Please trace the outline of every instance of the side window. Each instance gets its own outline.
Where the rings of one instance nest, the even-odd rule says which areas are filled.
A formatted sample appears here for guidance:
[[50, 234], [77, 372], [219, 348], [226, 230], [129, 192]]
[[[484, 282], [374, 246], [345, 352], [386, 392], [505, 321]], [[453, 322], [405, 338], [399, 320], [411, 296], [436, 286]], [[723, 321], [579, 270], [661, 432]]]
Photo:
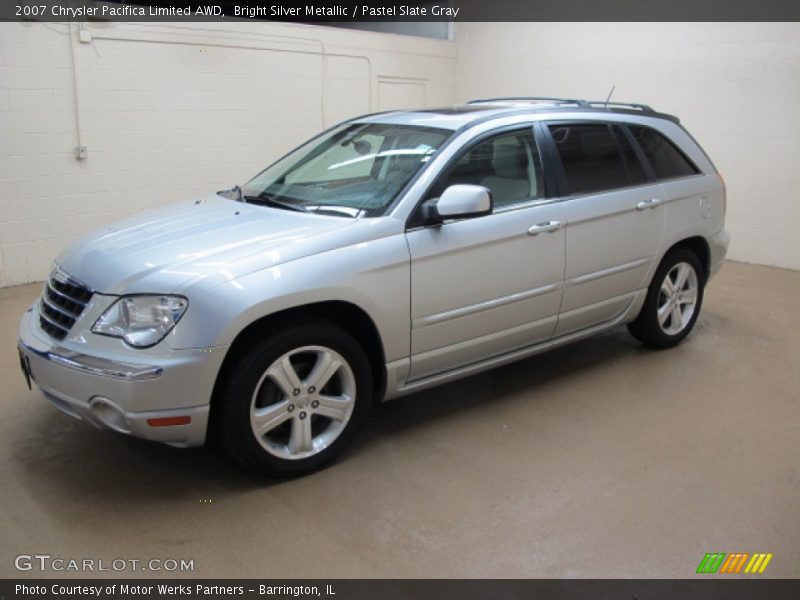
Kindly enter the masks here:
[[700, 172], [683, 154], [674, 144], [661, 134], [651, 128], [629, 125], [628, 127], [634, 137], [637, 141], [651, 165], [657, 178], [662, 179], [694, 175]]
[[597, 192], [619, 188], [644, 181], [644, 174], [632, 150], [624, 151], [631, 159], [626, 161], [627, 156], [623, 156], [624, 147], [610, 126], [603, 124], [555, 124], [548, 126], [554, 141], [564, 169], [569, 194]]
[[647, 178], [644, 168], [624, 131], [619, 126], [613, 126], [612, 128], [620, 146], [626, 168], [629, 183], [634, 185], [645, 183]]
[[456, 184], [473, 184], [485, 186], [492, 192], [494, 207], [502, 207], [522, 201], [544, 197], [544, 183], [540, 159], [531, 128], [529, 127], [524, 130], [506, 133], [481, 141], [467, 151], [435, 186], [431, 197], [439, 196], [448, 186]]

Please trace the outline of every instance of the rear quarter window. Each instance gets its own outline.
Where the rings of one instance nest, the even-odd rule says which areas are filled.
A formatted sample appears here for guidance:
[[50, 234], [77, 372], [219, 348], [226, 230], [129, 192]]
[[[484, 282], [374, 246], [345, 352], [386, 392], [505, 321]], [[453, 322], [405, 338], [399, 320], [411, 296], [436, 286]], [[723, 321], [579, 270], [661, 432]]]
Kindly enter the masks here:
[[665, 179], [689, 176], [700, 173], [699, 169], [667, 138], [655, 130], [645, 127], [628, 125], [629, 130], [640, 146], [658, 179]]

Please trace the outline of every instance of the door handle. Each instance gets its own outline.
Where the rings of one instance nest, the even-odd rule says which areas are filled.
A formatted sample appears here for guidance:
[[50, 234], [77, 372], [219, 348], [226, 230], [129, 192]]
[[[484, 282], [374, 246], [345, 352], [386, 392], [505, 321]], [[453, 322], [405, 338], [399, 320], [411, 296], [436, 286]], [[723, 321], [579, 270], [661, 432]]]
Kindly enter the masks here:
[[528, 235], [532, 236], [536, 236], [540, 233], [551, 233], [558, 230], [562, 227], [562, 223], [559, 221], [550, 221], [531, 226], [528, 230]]
[[639, 202], [636, 206], [636, 209], [641, 211], [649, 208], [651, 209], [656, 207], [662, 203], [661, 199], [656, 198], [652, 198], [652, 199]]

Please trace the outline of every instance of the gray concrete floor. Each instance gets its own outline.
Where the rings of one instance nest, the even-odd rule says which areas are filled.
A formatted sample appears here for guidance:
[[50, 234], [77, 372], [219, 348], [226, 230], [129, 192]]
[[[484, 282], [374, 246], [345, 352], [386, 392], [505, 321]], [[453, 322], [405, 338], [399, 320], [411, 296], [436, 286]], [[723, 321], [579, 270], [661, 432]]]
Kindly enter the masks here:
[[39, 293], [39, 284], [0, 290], [0, 529], [0, 577], [16, 576], [14, 555], [40, 553], [69, 558], [194, 558], [194, 577], [691, 577], [706, 551], [775, 553], [765, 576], [800, 577], [800, 272], [729, 263], [709, 286], [703, 311], [693, 335], [678, 348], [657, 353], [639, 348], [623, 328], [541, 356], [377, 407], [366, 431], [344, 459], [323, 472], [293, 481], [257, 482], [208, 449], [178, 450], [99, 431], [58, 412], [38, 393], [25, 389], [14, 348], [19, 315]]

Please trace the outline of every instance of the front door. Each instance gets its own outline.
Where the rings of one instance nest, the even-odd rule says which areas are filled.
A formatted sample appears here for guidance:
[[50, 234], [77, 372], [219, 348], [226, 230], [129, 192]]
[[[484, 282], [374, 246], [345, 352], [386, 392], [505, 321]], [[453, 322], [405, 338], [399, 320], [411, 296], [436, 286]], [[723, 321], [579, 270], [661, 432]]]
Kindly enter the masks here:
[[451, 184], [462, 183], [483, 185], [492, 192], [494, 204], [493, 214], [476, 218], [450, 221], [438, 226], [413, 227], [406, 233], [411, 255], [411, 379], [418, 379], [456, 368], [549, 339], [554, 332], [561, 298], [565, 256], [565, 216], [562, 204], [546, 200], [538, 151], [530, 127], [508, 131], [477, 141], [462, 154], [434, 187], [430, 196], [435, 197]]

